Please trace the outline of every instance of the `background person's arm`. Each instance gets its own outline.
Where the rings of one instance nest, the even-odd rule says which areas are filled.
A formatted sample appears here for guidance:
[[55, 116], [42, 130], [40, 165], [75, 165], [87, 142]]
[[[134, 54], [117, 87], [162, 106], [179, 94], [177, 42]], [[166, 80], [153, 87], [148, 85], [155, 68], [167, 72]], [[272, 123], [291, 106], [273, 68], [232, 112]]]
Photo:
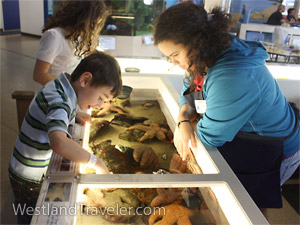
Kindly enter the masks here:
[[46, 84], [50, 81], [54, 79], [48, 72], [50, 68], [51, 64], [47, 62], [37, 59], [36, 62], [33, 74], [33, 80], [40, 84], [44, 86]]

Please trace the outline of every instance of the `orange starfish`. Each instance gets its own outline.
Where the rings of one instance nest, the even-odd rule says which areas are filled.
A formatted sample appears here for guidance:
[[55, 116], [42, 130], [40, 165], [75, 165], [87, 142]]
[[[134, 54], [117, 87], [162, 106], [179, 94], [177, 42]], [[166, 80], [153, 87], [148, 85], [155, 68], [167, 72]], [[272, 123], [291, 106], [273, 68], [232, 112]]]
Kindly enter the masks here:
[[[165, 207], [163, 208], [166, 210], [162, 210], [162, 208], [156, 209], [154, 213], [149, 217], [149, 221], [148, 221], [150, 225], [172, 225], [176, 223], [179, 225], [191, 225], [191, 222], [189, 218], [193, 216], [195, 213], [195, 211], [189, 209], [181, 205], [176, 204], [172, 204]], [[159, 218], [163, 218], [161, 220], [155, 223]]]
[[161, 128], [159, 124], [155, 123], [151, 123], [150, 126], [140, 125], [140, 124], [129, 127], [128, 129], [136, 129], [141, 130], [146, 132], [143, 137], [141, 137], [139, 141], [142, 142], [149, 139], [153, 139], [155, 136], [158, 140], [162, 141], [166, 141], [167, 137], [167, 135], [169, 139], [171, 137], [170, 133], [171, 131], [165, 128]]
[[93, 117], [102, 117], [111, 112], [117, 112], [119, 114], [125, 114], [125, 111], [121, 108], [115, 105], [111, 102], [107, 102], [103, 103], [103, 104], [101, 108]]
[[186, 161], [183, 161], [179, 154], [174, 154], [171, 160], [169, 170], [172, 173], [191, 173], [191, 171], [189, 169]]
[[162, 205], [173, 203], [174, 201], [178, 199], [182, 199], [181, 190], [179, 190], [176, 188], [158, 188], [156, 189], [157, 195], [151, 202], [151, 206], [154, 207], [156, 207]]

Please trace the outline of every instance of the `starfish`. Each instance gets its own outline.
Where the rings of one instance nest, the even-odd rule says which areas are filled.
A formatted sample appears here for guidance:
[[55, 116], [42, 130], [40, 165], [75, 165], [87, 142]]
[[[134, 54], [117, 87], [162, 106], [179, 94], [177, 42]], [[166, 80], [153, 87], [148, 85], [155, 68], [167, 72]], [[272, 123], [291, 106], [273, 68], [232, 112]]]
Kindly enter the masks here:
[[[85, 213], [90, 213], [93, 215], [99, 214], [109, 221], [116, 223], [123, 223], [133, 217], [134, 215], [133, 211], [139, 206], [139, 200], [135, 196], [131, 195], [129, 191], [124, 189], [108, 189], [108, 190], [97, 188], [92, 188], [90, 189], [88, 188], [84, 190], [84, 199], [83, 197], [84, 202], [87, 207]], [[123, 209], [122, 213], [119, 214], [116, 207], [119, 207]], [[105, 210], [109, 208], [114, 210]]]
[[156, 207], [162, 205], [170, 204], [174, 202], [174, 201], [178, 199], [182, 199], [181, 192], [181, 190], [179, 190], [176, 188], [158, 188], [156, 189], [157, 195], [151, 202], [151, 206], [154, 207]]
[[57, 183], [50, 187], [47, 193], [46, 198], [49, 202], [64, 201], [65, 201], [65, 195], [64, 197], [65, 190], [69, 187], [64, 183]]
[[169, 170], [172, 173], [191, 173], [191, 171], [189, 169], [186, 161], [183, 161], [179, 154], [174, 154], [171, 160]]
[[[176, 204], [172, 204], [164, 207], [165, 210], [157, 209], [155, 211], [149, 218], [149, 221], [148, 221], [150, 225], [172, 225], [176, 223], [179, 225], [191, 225], [191, 222], [189, 218], [193, 216], [195, 213], [195, 211], [189, 209], [181, 205]], [[160, 221], [156, 222], [158, 218], [162, 218]]]
[[146, 132], [143, 137], [140, 138], [139, 141], [142, 142], [149, 139], [153, 139], [155, 136], [158, 140], [162, 141], [166, 141], [168, 135], [169, 140], [171, 136], [170, 133], [171, 131], [165, 128], [161, 128], [159, 124], [155, 123], [151, 123], [150, 126], [140, 125], [140, 124], [129, 127], [128, 129], [136, 129], [141, 130]]
[[119, 114], [125, 114], [125, 111], [121, 108], [115, 105], [111, 102], [106, 102], [102, 105], [101, 109], [92, 117], [102, 117], [111, 112], [117, 112]]

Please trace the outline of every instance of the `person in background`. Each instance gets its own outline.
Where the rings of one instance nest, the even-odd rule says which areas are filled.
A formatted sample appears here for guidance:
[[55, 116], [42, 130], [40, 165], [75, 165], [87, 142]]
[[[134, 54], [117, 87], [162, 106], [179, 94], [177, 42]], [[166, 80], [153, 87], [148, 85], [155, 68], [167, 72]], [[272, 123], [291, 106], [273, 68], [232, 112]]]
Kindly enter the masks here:
[[228, 33], [231, 23], [231, 17], [217, 8], [213, 9], [211, 14], [207, 14], [204, 8], [190, 3], [182, 3], [169, 8], [160, 15], [156, 24], [154, 36], [155, 43], [163, 54], [175, 65], [186, 71], [180, 102], [180, 110], [174, 135], [174, 143], [180, 155], [186, 161], [190, 148], [197, 148], [196, 137], [200, 140], [208, 151], [217, 148], [240, 180], [259, 208], [266, 214], [266, 208], [282, 208], [281, 186], [294, 172], [300, 164], [300, 140], [299, 113], [294, 112], [296, 108], [288, 103], [276, 81], [271, 74], [266, 66], [265, 61], [269, 56], [264, 46], [259, 42], [247, 41], [236, 38]]
[[283, 5], [279, 5], [277, 11], [272, 14], [271, 15], [268, 19], [267, 22], [267, 24], [272, 25], [280, 25], [286, 22], [286, 20], [284, 19], [282, 14], [285, 10], [285, 6]]
[[120, 93], [122, 87], [121, 72], [118, 62], [112, 57], [101, 52], [95, 52], [82, 60], [71, 75], [63, 72], [54, 80], [48, 82], [35, 96], [27, 112], [21, 127], [9, 164], [9, 176], [15, 199], [14, 208], [22, 207], [26, 213], [17, 215], [19, 224], [30, 224], [32, 216], [30, 206], [34, 209], [39, 193], [44, 176], [48, 167], [51, 156], [53, 151], [66, 158], [75, 162], [82, 163], [99, 170], [102, 173], [110, 173], [103, 161], [84, 149], [78, 144], [72, 140], [68, 130], [69, 125], [74, 124], [77, 104], [83, 110], [93, 107], [100, 108], [103, 102], [109, 101]]
[[295, 9], [293, 8], [289, 8], [288, 10], [287, 21], [289, 24], [294, 25], [299, 25], [300, 23], [300, 21], [295, 18]]
[[[54, 15], [49, 18], [42, 31], [43, 32], [38, 51], [37, 58], [33, 74], [33, 80], [38, 83], [37, 90], [39, 89], [50, 81], [57, 78], [62, 71], [71, 74], [82, 58], [88, 55], [95, 50], [98, 44], [100, 31], [104, 25], [109, 12], [103, 0], [86, 1], [84, 0], [73, 1], [65, 0], [60, 2], [55, 10]], [[79, 111], [75, 119], [82, 124], [91, 119], [88, 115]]]

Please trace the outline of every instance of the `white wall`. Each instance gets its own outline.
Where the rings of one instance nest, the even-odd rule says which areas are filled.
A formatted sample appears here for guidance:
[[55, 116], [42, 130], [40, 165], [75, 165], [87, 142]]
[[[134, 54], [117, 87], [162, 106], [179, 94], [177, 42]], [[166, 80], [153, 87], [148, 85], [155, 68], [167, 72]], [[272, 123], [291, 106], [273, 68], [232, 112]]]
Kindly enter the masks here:
[[143, 36], [107, 36], [103, 35], [100, 37], [104, 38], [108, 38], [115, 41], [115, 49], [113, 50], [107, 50], [108, 53], [116, 57], [137, 57], [156, 58], [160, 58], [164, 55], [159, 51], [158, 47], [153, 44], [146, 45], [143, 41]]
[[296, 103], [296, 104], [300, 109], [300, 80], [293, 80], [281, 79], [277, 79], [277, 82], [281, 89], [288, 101]]
[[207, 12], [211, 12], [212, 9], [217, 6], [221, 7], [222, 5], [222, 0], [206, 0], [204, 6], [204, 7]]
[[44, 8], [43, 4], [44, 4], [42, 0], [20, 0], [19, 2], [20, 16], [20, 22], [21, 32], [29, 34], [37, 35], [41, 35], [42, 34], [42, 30], [44, 23]]
[[229, 13], [230, 8], [231, 0], [206, 0], [204, 6], [204, 7], [207, 12], [211, 12], [211, 10], [215, 7], [221, 7], [222, 10], [228, 13]]
[[3, 16], [2, 1], [0, 3], [0, 29], [3, 29], [4, 30]]

